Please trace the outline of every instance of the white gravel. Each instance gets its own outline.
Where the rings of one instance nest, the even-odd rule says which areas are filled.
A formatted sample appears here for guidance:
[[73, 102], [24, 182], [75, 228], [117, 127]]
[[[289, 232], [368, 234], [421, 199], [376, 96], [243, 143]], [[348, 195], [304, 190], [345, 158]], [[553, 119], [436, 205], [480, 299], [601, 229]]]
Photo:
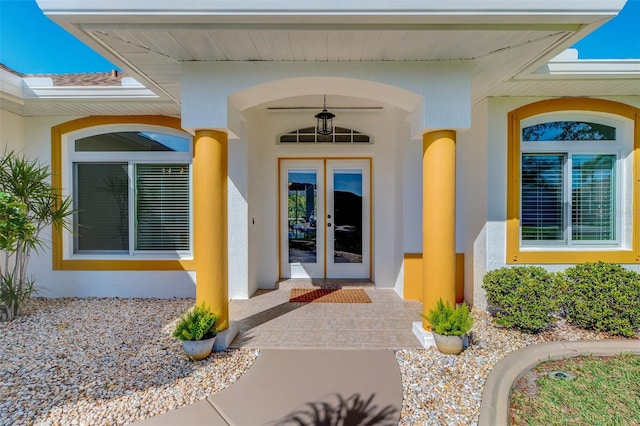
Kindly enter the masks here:
[[109, 425], [124, 424], [150, 417], [197, 401], [234, 383], [253, 363], [259, 351], [253, 350], [224, 351], [199, 362], [189, 361], [182, 352], [181, 343], [171, 336], [173, 324], [183, 311], [193, 305], [193, 299], [32, 299], [27, 314], [10, 323], [0, 323], [0, 425]]
[[[193, 299], [36, 299], [30, 301], [26, 315], [10, 323], [0, 323], [0, 425], [109, 425], [124, 424], [150, 417], [197, 401], [230, 385], [251, 367], [258, 354], [258, 350], [232, 350], [214, 354], [205, 360], [193, 363], [184, 356], [179, 342], [170, 336], [173, 324], [183, 311], [193, 305]], [[403, 378], [403, 405], [400, 425], [464, 425], [477, 423], [483, 386], [492, 367], [508, 353], [528, 345], [555, 340], [603, 339], [606, 335], [574, 329], [561, 322], [545, 333], [535, 336], [495, 327], [487, 313], [474, 310], [475, 324], [470, 347], [459, 356], [443, 355], [434, 348], [426, 350], [402, 350], [395, 352]]]
[[497, 362], [508, 354], [523, 347], [550, 341], [569, 340], [599, 340], [612, 337], [605, 334], [578, 329], [569, 325], [563, 320], [558, 321], [548, 330], [537, 335], [496, 327], [493, 323], [491, 315], [486, 312], [474, 309], [472, 312], [475, 319], [471, 337], [471, 345], [460, 355], [443, 355], [435, 348], [424, 350], [397, 350], [396, 355], [403, 378], [403, 404], [400, 425], [476, 425], [479, 418], [482, 391], [487, 377]]

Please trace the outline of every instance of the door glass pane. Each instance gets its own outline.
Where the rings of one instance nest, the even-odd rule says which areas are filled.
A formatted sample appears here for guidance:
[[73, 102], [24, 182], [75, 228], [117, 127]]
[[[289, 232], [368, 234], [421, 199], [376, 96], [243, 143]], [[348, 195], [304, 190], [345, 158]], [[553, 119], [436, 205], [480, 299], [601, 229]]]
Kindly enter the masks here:
[[288, 175], [288, 230], [289, 252], [289, 263], [317, 263], [316, 219], [317, 215], [317, 172], [313, 170], [289, 170]]
[[583, 154], [585, 155], [573, 155], [572, 180], [572, 240], [587, 241], [615, 241], [615, 179], [614, 168], [616, 159], [616, 155]]
[[74, 168], [76, 189], [75, 204], [75, 227], [77, 231], [74, 252], [79, 253], [96, 252], [127, 252], [129, 245], [128, 186], [127, 163], [77, 163]]
[[334, 196], [334, 263], [362, 263], [362, 250], [363, 200], [362, 196], [363, 184], [363, 175], [362, 170], [334, 170], [334, 186], [333, 190]]
[[564, 154], [523, 154], [522, 159], [521, 204], [521, 237], [523, 242], [564, 241], [564, 208], [563, 195], [564, 191], [563, 170], [565, 159]]

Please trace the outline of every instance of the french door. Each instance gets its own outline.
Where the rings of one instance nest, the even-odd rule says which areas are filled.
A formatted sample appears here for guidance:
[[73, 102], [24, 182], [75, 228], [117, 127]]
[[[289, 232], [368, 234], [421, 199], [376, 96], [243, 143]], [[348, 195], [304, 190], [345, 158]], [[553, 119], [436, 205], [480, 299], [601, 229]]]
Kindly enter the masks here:
[[371, 252], [371, 216], [370, 159], [280, 159], [280, 197], [279, 201], [280, 223], [280, 274], [282, 278], [370, 278]]

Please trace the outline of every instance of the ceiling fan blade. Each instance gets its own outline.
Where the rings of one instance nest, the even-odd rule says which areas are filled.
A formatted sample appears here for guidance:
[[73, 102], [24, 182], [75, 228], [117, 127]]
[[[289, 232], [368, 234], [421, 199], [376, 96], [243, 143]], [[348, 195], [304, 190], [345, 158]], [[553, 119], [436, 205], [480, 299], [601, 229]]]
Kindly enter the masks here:
[[[320, 111], [323, 107], [322, 106], [318, 107], [304, 106], [295, 106], [293, 107], [267, 107], [267, 110], [281, 111], [290, 110], [316, 110]], [[327, 107], [327, 109], [332, 110], [381, 110], [384, 108], [380, 106], [372, 106], [368, 107], [364, 106], [355, 107], [357, 106], [349, 107], [350, 106], [344, 107]]]

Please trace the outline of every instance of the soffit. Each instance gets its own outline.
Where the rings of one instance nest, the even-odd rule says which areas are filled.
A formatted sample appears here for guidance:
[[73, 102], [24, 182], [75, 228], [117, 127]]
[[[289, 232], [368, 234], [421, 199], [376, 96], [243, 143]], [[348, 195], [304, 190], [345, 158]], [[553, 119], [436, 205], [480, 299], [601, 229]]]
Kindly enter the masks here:
[[256, 29], [238, 28], [186, 28], [182, 26], [162, 28], [95, 28], [88, 34], [104, 51], [115, 53], [128, 72], [158, 88], [167, 96], [179, 102], [180, 97], [180, 63], [193, 61], [357, 62], [378, 61], [435, 61], [468, 60], [473, 62], [474, 90], [482, 97], [503, 80], [510, 79], [524, 68], [540, 66], [541, 57], [551, 57], [565, 48], [579, 28], [575, 25], [543, 25], [516, 28], [512, 25], [496, 26], [429, 26], [419, 25], [402, 29], [393, 26], [381, 29], [359, 28], [338, 29], [298, 28], [280, 30], [265, 28]]
[[434, 61], [467, 60], [473, 63], [472, 85], [474, 101], [506, 92], [514, 78], [533, 71], [614, 16], [625, 2], [621, 0], [543, 0], [514, 2], [510, 0], [460, 0], [453, 2], [446, 0], [401, 0], [391, 3], [380, 3], [367, 0], [330, 0], [321, 7], [315, 3], [280, 0], [217, 1], [213, 10], [211, 2], [197, 0], [171, 1], [115, 0], [108, 2], [97, 0], [37, 0], [44, 13], [156, 93], [160, 102], [173, 101], [179, 110], [181, 63], [189, 61], [323, 61]]

